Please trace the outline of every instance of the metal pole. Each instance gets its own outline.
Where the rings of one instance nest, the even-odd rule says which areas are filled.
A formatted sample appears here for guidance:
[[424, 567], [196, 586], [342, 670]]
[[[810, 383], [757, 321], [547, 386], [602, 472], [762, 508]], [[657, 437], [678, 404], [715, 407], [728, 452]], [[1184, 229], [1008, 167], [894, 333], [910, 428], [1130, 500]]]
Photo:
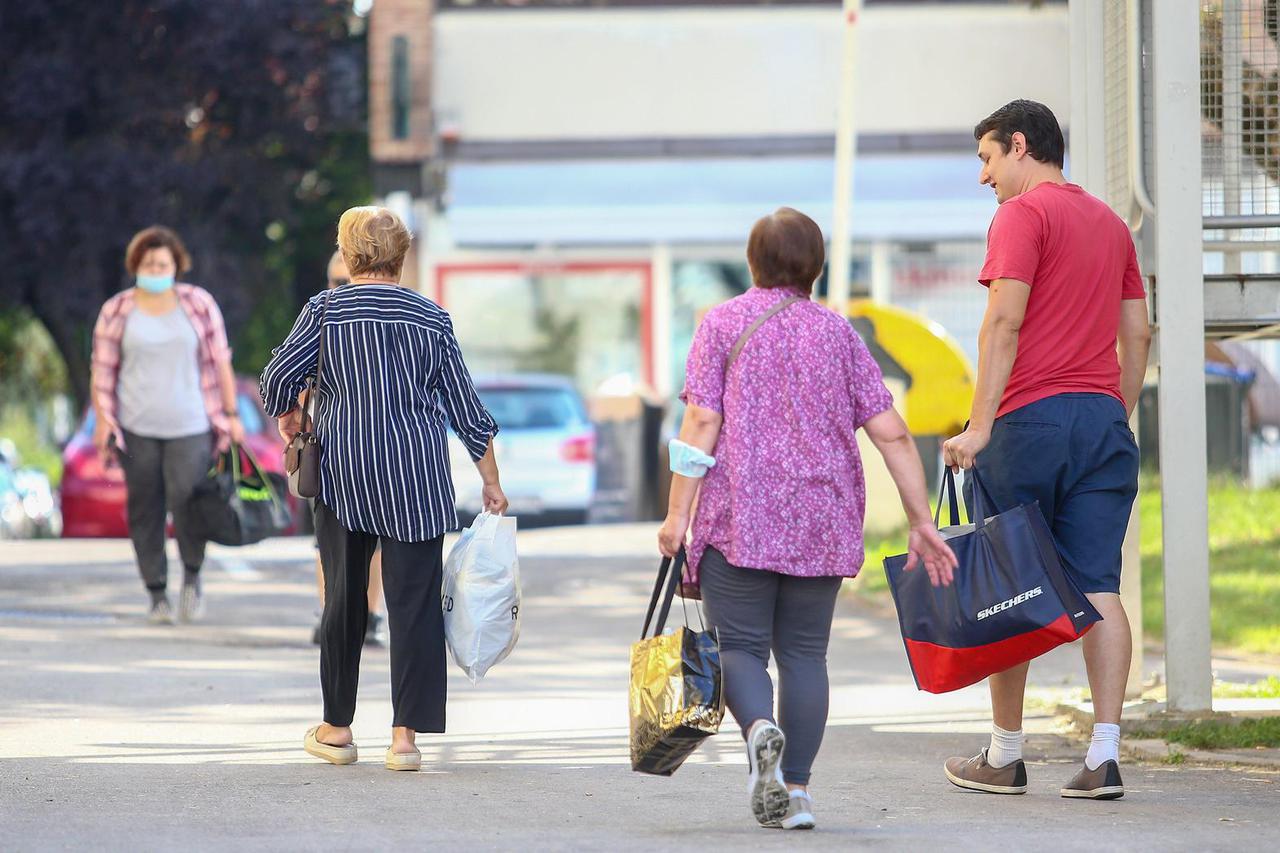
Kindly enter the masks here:
[[1162, 482], [1166, 669], [1169, 710], [1183, 712], [1207, 711], [1212, 708], [1209, 573], [1207, 530], [1206, 412], [1203, 346], [1205, 328], [1201, 206], [1202, 201], [1200, 111], [1199, 3], [1153, 3], [1153, 44], [1154, 142], [1157, 210], [1155, 218], [1159, 384], [1159, 423]]
[[831, 308], [843, 316], [850, 294], [850, 238], [849, 227], [853, 188], [853, 175], [856, 140], [854, 116], [857, 46], [856, 34], [861, 12], [861, 0], [843, 0], [843, 43], [841, 73], [838, 92], [832, 227], [830, 238], [831, 247], [828, 274], [828, 300]]
[[[1222, 172], [1224, 185], [1224, 212], [1227, 217], [1241, 215], [1241, 165], [1243, 156], [1242, 139], [1242, 38], [1243, 34], [1241, 0], [1224, 0], [1223, 7], [1222, 49], [1223, 73]], [[1241, 260], [1239, 249], [1225, 251], [1224, 257], [1224, 273], [1239, 273]], [[1228, 231], [1227, 241], [1235, 240], [1236, 234]]]

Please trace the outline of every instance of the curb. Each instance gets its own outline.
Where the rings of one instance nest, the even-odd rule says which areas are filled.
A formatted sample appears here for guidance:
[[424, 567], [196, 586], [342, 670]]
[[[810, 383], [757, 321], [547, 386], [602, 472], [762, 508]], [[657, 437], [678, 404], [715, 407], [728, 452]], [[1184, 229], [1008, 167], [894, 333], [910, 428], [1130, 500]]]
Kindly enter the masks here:
[[[1170, 756], [1183, 756], [1176, 763], [1215, 766], [1244, 766], [1280, 772], [1280, 749], [1252, 751], [1236, 750], [1210, 750], [1185, 748], [1180, 745], [1153, 738], [1121, 739], [1121, 752], [1137, 760], [1170, 765]], [[1143, 703], [1133, 708], [1125, 708], [1126, 714], [1133, 710], [1148, 728], [1170, 727], [1191, 719], [1219, 718], [1228, 719], [1232, 716], [1223, 712], [1207, 715], [1146, 717], [1161, 703]], [[1064, 703], [1057, 706], [1056, 712], [1058, 716], [1066, 718], [1078, 734], [1086, 738], [1095, 720], [1092, 711], [1078, 705]], [[1130, 725], [1138, 721], [1131, 720]]]

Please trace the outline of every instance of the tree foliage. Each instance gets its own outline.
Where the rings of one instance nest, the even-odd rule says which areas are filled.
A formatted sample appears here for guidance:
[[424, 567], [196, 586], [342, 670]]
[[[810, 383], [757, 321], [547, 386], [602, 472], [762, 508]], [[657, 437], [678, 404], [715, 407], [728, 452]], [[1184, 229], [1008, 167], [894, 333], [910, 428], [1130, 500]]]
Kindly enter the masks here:
[[195, 268], [186, 278], [211, 290], [223, 308], [240, 369], [256, 370], [291, 321], [303, 296], [320, 288], [338, 211], [367, 199], [368, 183], [364, 134], [362, 41], [352, 33], [345, 0], [45, 0], [39, 3], [0, 3], [0, 217], [0, 311], [26, 310], [45, 325], [66, 362], [70, 389], [81, 404], [87, 397], [89, 338], [104, 299], [128, 284], [122, 264], [124, 246], [135, 231], [155, 222], [176, 227], [192, 251]]

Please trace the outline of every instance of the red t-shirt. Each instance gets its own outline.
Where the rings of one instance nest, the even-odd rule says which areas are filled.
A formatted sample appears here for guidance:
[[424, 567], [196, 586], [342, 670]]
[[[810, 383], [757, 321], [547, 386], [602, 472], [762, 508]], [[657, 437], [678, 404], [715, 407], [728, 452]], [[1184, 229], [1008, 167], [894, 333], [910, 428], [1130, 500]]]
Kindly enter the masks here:
[[989, 228], [987, 255], [979, 280], [985, 287], [997, 279], [1018, 279], [1031, 288], [1011, 375], [997, 411], [997, 417], [1051, 395], [1070, 392], [1107, 393], [1122, 401], [1117, 344], [1121, 300], [1146, 298], [1129, 228], [1106, 204], [1075, 185], [1046, 182], [1000, 205]]

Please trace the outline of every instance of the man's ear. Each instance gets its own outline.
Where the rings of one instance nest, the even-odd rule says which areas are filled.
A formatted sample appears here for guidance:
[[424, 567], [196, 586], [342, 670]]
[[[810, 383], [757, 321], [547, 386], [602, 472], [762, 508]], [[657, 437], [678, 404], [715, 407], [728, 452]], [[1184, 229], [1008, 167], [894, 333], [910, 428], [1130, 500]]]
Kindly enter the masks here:
[[1014, 132], [1011, 136], [1009, 152], [1016, 158], [1020, 159], [1022, 155], [1027, 152], [1027, 144], [1025, 136], [1022, 132]]

